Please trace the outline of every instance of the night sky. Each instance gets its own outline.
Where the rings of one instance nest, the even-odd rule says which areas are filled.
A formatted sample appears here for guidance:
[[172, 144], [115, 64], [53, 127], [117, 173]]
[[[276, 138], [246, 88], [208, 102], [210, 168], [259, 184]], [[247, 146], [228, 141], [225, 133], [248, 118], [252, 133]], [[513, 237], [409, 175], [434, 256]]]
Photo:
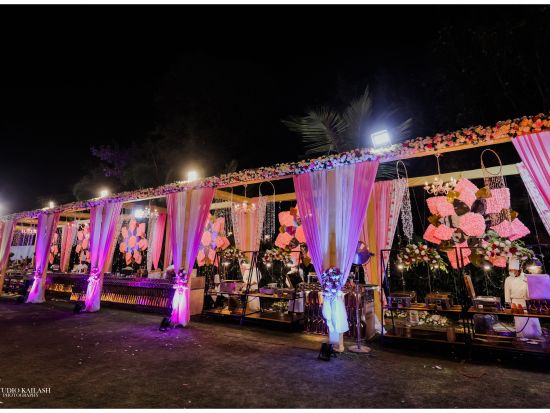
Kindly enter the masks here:
[[[94, 165], [89, 146], [116, 144], [125, 148], [170, 129], [176, 119], [184, 119], [171, 133], [189, 133], [203, 152], [198, 157], [205, 174], [219, 174], [225, 162], [235, 158], [240, 169], [299, 159], [303, 151], [298, 136], [288, 131], [280, 120], [323, 104], [337, 106], [362, 92], [368, 83], [372, 89], [378, 109], [397, 108], [396, 120], [413, 119], [412, 137], [444, 132], [475, 124], [490, 125], [496, 121], [549, 110], [550, 100], [549, 48], [550, 14], [549, 7], [383, 6], [2, 6], [0, 10], [1, 59], [0, 70], [0, 136], [2, 159], [0, 166], [0, 202], [5, 213], [42, 207], [48, 199], [64, 202], [74, 201], [73, 186]], [[503, 156], [511, 162], [518, 161], [510, 146], [502, 145]], [[181, 153], [182, 172], [195, 154]], [[479, 167], [479, 161], [470, 162], [466, 169]], [[173, 152], [182, 148], [165, 148]]]

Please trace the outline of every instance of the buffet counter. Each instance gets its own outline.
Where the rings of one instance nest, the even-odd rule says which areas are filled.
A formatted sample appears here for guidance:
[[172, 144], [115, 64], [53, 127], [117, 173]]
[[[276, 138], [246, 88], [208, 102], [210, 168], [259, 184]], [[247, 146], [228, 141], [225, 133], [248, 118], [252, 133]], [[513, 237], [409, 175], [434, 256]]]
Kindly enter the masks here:
[[[170, 311], [174, 291], [172, 281], [164, 279], [153, 279], [137, 277], [125, 277], [106, 275], [103, 280], [101, 300], [102, 305], [130, 309], [140, 311], [148, 311], [166, 313]], [[46, 292], [48, 299], [61, 299], [71, 301], [84, 301], [87, 285], [88, 274], [62, 273], [47, 273]], [[190, 303], [192, 315], [200, 314], [202, 309], [204, 296], [204, 277], [192, 277], [190, 281], [191, 295]]]

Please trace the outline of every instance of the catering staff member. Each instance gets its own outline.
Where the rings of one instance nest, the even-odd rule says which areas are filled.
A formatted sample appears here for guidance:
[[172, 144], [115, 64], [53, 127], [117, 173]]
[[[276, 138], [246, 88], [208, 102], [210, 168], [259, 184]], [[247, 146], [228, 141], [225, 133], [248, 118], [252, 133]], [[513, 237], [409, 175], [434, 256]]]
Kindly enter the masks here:
[[[510, 258], [509, 263], [509, 276], [506, 278], [504, 286], [505, 299], [506, 303], [517, 306], [521, 305], [523, 309], [527, 309], [526, 301], [529, 297], [527, 279], [527, 277], [521, 269], [520, 262], [515, 258]], [[524, 337], [531, 338], [540, 337], [542, 334], [540, 323], [538, 318], [534, 317], [514, 317], [517, 337]]]

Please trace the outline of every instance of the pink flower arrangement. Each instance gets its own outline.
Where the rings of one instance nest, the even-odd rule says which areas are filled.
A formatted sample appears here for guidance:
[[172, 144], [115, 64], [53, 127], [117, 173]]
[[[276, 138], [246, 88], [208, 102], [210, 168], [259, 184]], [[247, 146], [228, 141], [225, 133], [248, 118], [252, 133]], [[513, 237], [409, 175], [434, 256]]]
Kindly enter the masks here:
[[466, 235], [474, 237], [480, 237], [484, 235], [486, 226], [484, 217], [480, 214], [469, 212], [460, 217], [459, 227]]

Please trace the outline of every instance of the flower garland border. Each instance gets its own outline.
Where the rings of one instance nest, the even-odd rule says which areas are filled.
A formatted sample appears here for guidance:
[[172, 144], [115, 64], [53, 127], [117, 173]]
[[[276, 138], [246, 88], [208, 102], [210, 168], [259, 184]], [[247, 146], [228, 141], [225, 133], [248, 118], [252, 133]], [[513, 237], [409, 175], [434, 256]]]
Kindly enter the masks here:
[[431, 137], [420, 137], [412, 139], [380, 149], [368, 148], [356, 149], [333, 155], [328, 155], [309, 160], [286, 163], [280, 163], [273, 166], [245, 170], [206, 178], [192, 183], [185, 181], [179, 181], [158, 187], [127, 191], [104, 198], [95, 198], [90, 200], [73, 202], [49, 209], [42, 209], [17, 213], [0, 217], [0, 221], [27, 217], [34, 218], [40, 215], [71, 210], [87, 209], [101, 204], [113, 202], [127, 202], [147, 198], [160, 197], [171, 193], [200, 188], [213, 188], [245, 183], [257, 180], [266, 180], [311, 172], [319, 170], [332, 169], [346, 165], [379, 159], [386, 159], [428, 151], [434, 151], [457, 146], [485, 144], [498, 139], [507, 138], [512, 138], [530, 133], [536, 133], [550, 129], [550, 114], [541, 113], [537, 115], [524, 117], [499, 122], [493, 127], [474, 126], [445, 134], [439, 133]]

